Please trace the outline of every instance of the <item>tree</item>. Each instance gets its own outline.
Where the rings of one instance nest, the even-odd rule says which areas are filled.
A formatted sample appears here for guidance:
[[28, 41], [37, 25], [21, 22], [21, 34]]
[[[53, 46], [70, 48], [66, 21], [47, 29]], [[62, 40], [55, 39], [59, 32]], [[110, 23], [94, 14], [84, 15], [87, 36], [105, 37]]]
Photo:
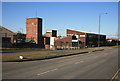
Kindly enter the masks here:
[[15, 36], [14, 34], [14, 40], [16, 40], [16, 43], [24, 43], [26, 39], [26, 34], [24, 34], [19, 31], [18, 32]]

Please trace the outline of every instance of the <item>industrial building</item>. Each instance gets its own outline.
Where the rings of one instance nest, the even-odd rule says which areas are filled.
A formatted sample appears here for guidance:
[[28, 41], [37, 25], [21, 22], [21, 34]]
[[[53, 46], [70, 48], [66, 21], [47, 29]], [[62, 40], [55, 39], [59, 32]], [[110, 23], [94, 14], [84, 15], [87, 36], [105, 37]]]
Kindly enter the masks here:
[[[56, 37], [53, 37], [51, 33], [52, 33], [52, 30], [46, 31], [46, 37], [44, 37], [44, 41], [45, 49], [49, 49], [53, 48], [58, 49], [75, 48], [89, 47], [93, 47], [98, 46], [98, 38], [99, 34], [95, 33], [82, 31], [67, 29], [66, 32], [66, 37], [60, 38], [60, 39]], [[100, 45], [102, 46], [106, 44], [106, 35], [100, 34]], [[55, 34], [54, 36], [56, 36]]]
[[[84, 45], [84, 47], [87, 46], [89, 47], [98, 46], [98, 38], [99, 34], [90, 32], [80, 31], [68, 29], [67, 29], [66, 33], [67, 31], [66, 35], [69, 36], [76, 36], [78, 40], [80, 40]], [[100, 44], [101, 46], [106, 44], [106, 35], [100, 34]]]
[[45, 35], [42, 35], [42, 19], [40, 18], [28, 18], [26, 21], [26, 42], [34, 43], [38, 45], [43, 48], [44, 46], [46, 50], [47, 49], [51, 49], [54, 48], [54, 40], [57, 36], [57, 30], [47, 30]]
[[55, 42], [55, 47], [58, 49], [65, 49], [68, 48], [66, 49], [71, 48], [79, 48], [83, 47], [83, 46], [82, 42], [78, 40], [76, 36], [72, 35], [74, 36], [69, 36], [59, 39], [58, 38]]
[[[25, 43], [28, 47], [28, 44], [32, 47], [31, 45], [33, 44], [38, 45], [33, 47], [34, 49], [34, 47], [38, 47], [42, 48], [41, 47], [46, 49], [50, 49], [65, 48], [74, 48], [91, 47], [98, 46], [98, 39], [100, 36], [100, 44], [101, 46], [105, 45], [107, 41], [106, 40], [106, 35], [94, 33], [82, 31], [74, 30], [70, 29], [66, 29], [66, 37], [57, 37], [57, 30], [47, 30], [45, 34], [46, 35], [42, 35], [42, 19], [40, 18], [30, 18], [26, 19], [26, 40], [24, 39], [25, 35], [22, 36], [24, 40], [23, 41], [27, 42]], [[8, 41], [12, 43], [18, 42], [19, 44], [19, 39], [21, 38], [17, 36], [17, 34], [9, 30], [4, 27], [0, 26], [2, 30], [2, 41], [5, 42], [4, 44], [3, 42], [3, 46], [6, 42], [7, 45], [6, 41]]]
[[3, 48], [7, 48], [12, 47], [12, 45], [14, 42], [14, 35], [16, 35], [16, 33], [0, 25], [1, 34], [2, 40], [2, 46]]
[[54, 51], [55, 47], [55, 40], [59, 39], [57, 37], [57, 30], [47, 30], [46, 33], [43, 38], [44, 38], [44, 41], [45, 49], [53, 49]]
[[47, 30], [46, 33], [46, 37], [57, 37], [57, 30]]
[[[60, 39], [55, 40], [55, 47], [59, 49], [62, 48], [60, 49], [71, 48], [78, 48], [87, 47], [91, 47], [98, 46], [98, 38], [99, 34], [95, 33], [88, 32], [75, 30], [67, 29], [66, 32], [66, 37], [64, 37]], [[106, 44], [106, 35], [100, 34], [100, 44], [101, 46]]]
[[40, 18], [28, 18], [26, 21], [26, 42], [30, 42], [38, 44], [42, 46], [43, 45], [42, 32], [42, 19]]
[[107, 43], [108, 41], [107, 45], [111, 45], [112, 46], [116, 45], [120, 45], [120, 39], [118, 38], [107, 38]]

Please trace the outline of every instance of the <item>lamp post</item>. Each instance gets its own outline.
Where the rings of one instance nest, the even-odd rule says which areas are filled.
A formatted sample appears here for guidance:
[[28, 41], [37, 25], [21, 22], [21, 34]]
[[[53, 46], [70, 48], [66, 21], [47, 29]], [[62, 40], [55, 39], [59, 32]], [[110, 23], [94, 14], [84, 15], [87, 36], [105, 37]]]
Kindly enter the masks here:
[[[100, 27], [101, 15], [103, 14], [100, 14], [99, 17], [99, 30], [98, 41], [98, 47], [100, 47]], [[107, 13], [102, 13], [105, 14], [109, 14]]]

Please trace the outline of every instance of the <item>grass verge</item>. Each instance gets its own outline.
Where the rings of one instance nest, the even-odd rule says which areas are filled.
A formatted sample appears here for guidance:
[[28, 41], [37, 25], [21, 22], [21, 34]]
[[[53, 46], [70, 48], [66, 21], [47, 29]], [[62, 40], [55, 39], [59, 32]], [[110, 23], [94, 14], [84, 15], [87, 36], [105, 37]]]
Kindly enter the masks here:
[[92, 49], [87, 49], [73, 50], [67, 50], [52, 52], [46, 52], [32, 53], [28, 54], [30, 53], [25, 53], [19, 54], [18, 52], [18, 54], [4, 55], [3, 54], [2, 59], [3, 63], [5, 61], [19, 61], [20, 60], [19, 56], [22, 55], [25, 59], [26, 60], [30, 60], [34, 59], [32, 60], [37, 59], [41, 59], [53, 57], [61, 56], [73, 54], [77, 53], [75, 54], [79, 53], [90, 52], [98, 50], [101, 50], [101, 48], [90, 48]]

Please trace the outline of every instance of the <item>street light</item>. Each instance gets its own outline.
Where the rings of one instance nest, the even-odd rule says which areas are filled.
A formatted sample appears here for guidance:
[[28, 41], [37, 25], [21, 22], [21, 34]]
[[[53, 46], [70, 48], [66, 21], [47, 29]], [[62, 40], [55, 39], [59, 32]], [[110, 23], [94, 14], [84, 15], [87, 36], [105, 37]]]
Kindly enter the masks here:
[[100, 23], [101, 15], [105, 14], [109, 14], [107, 13], [102, 13], [104, 14], [100, 14], [99, 17], [99, 30], [98, 41], [98, 47], [100, 47]]

